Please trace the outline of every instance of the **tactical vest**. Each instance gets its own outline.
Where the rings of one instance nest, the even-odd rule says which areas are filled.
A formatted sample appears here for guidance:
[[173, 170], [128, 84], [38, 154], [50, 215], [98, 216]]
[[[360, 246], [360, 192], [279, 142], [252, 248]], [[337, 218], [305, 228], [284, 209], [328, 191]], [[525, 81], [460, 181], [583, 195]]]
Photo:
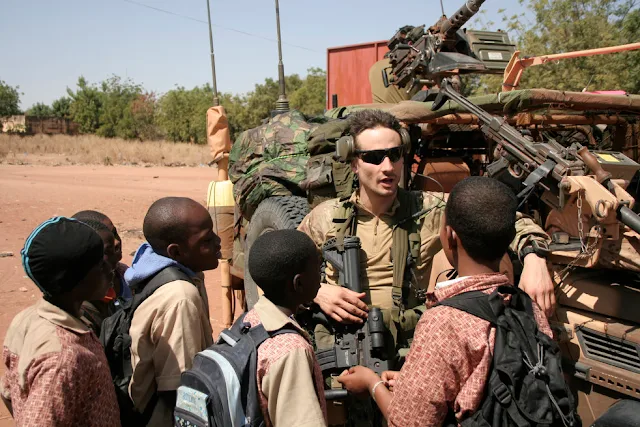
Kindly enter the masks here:
[[[426, 290], [418, 288], [417, 268], [420, 257], [420, 219], [428, 212], [423, 209], [423, 197], [421, 191], [409, 191], [399, 188], [397, 196], [399, 204], [394, 215], [394, 223], [392, 227], [392, 246], [393, 280], [392, 298], [394, 306], [391, 312], [391, 317], [394, 322], [404, 325], [408, 321], [415, 327], [418, 318], [411, 313], [412, 320], [404, 318], [412, 308], [424, 303], [426, 296]], [[333, 223], [337, 245], [339, 249], [343, 244], [345, 235], [356, 235], [357, 217], [357, 209], [354, 203], [347, 198], [342, 198], [333, 213]]]

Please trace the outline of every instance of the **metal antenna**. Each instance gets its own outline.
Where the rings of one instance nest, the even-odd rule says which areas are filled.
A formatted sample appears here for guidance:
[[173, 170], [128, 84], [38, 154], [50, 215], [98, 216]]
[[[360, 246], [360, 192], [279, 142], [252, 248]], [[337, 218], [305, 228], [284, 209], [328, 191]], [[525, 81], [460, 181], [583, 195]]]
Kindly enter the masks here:
[[440, 3], [443, 17], [444, 16], [446, 16], [443, 4], [443, 0], [440, 0]]
[[278, 66], [278, 70], [279, 86], [280, 92], [279, 97], [276, 103], [275, 111], [278, 113], [289, 112], [289, 103], [286, 94], [284, 67], [282, 57], [282, 50], [281, 39], [280, 24], [279, 5], [279, 1], [275, 0], [276, 15], [277, 27], [277, 38], [279, 59]]
[[212, 70], [213, 92], [213, 106], [219, 106], [220, 104], [218, 95], [216, 78], [215, 61], [214, 49], [213, 42], [211, 20], [210, 7], [209, 0], [207, 0], [208, 23], [209, 33], [210, 48], [211, 66]]

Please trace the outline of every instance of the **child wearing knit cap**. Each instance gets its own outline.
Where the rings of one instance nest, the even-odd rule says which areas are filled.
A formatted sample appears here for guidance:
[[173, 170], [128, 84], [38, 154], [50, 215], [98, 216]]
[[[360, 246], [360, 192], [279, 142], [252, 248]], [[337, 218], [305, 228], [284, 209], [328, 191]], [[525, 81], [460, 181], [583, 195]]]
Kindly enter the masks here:
[[103, 241], [91, 227], [76, 220], [63, 217], [55, 217], [39, 225], [27, 239], [21, 252], [23, 266], [27, 275], [42, 292], [43, 298], [17, 315], [10, 325], [5, 338], [2, 356], [5, 371], [0, 380], [0, 395], [14, 417], [16, 425], [51, 426], [120, 426], [118, 405], [107, 361], [100, 343], [95, 335], [79, 318], [83, 301], [102, 299], [111, 283], [112, 275], [103, 258]]

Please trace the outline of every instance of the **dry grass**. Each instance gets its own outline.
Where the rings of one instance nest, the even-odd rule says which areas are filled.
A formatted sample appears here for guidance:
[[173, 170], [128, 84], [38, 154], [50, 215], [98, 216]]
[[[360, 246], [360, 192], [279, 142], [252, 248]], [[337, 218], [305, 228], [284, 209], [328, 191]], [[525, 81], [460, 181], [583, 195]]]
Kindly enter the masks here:
[[24, 137], [12, 135], [0, 134], [0, 163], [11, 164], [68, 165], [79, 164], [128, 165], [189, 166], [196, 166], [207, 164], [211, 159], [208, 146], [183, 143], [174, 143], [162, 141], [156, 142], [142, 142], [103, 138], [91, 135], [76, 136], [60, 135], [39, 135]]

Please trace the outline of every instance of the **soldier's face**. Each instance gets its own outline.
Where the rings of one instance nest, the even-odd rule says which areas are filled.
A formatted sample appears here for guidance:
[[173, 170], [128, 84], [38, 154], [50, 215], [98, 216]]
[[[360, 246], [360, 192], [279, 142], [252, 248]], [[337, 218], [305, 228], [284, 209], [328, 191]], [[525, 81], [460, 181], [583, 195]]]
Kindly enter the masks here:
[[[395, 196], [398, 187], [404, 164], [404, 157], [394, 158], [393, 152], [389, 155], [385, 156], [381, 163], [377, 164], [365, 161], [370, 160], [367, 155], [357, 154], [351, 164], [353, 172], [357, 174], [361, 187], [379, 196], [384, 197]], [[357, 151], [384, 150], [401, 146], [401, 139], [399, 134], [395, 131], [391, 129], [380, 127], [372, 129], [368, 129], [364, 131], [357, 136]]]

